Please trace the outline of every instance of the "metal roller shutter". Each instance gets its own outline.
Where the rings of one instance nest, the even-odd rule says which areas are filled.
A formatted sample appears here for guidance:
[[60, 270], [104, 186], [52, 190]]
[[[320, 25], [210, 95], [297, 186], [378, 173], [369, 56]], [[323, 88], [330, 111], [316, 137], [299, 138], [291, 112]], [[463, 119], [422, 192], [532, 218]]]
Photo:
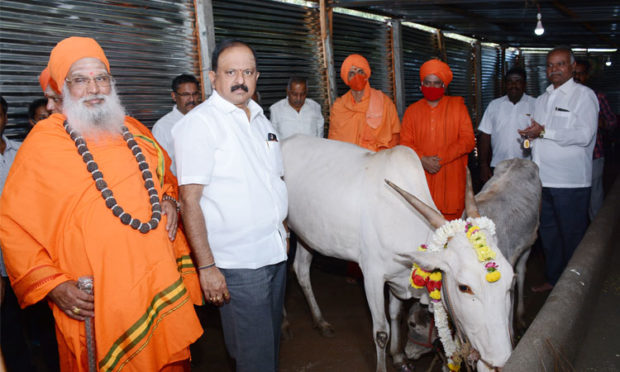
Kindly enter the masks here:
[[423, 98], [423, 96], [419, 88], [420, 84], [419, 74], [419, 70], [422, 64], [432, 58], [439, 58], [440, 54], [437, 35], [436, 33], [417, 29], [403, 25], [402, 30], [403, 52], [403, 59], [405, 86], [405, 102], [407, 106]]
[[392, 59], [390, 28], [387, 23], [339, 13], [333, 13], [333, 36], [334, 64], [336, 75], [338, 97], [350, 90], [340, 78], [340, 67], [348, 55], [355, 53], [363, 55], [369, 62], [372, 72], [369, 82], [373, 88], [381, 90], [393, 99], [393, 86]]
[[468, 42], [463, 41], [446, 37], [445, 44], [447, 58], [447, 62], [453, 72], [453, 80], [448, 88], [449, 95], [454, 96], [460, 96], [464, 98], [470, 114], [473, 123], [478, 122], [475, 113], [475, 79], [473, 57], [473, 50], [472, 45]]
[[546, 52], [533, 52], [523, 51], [523, 57], [527, 78], [527, 83], [526, 92], [533, 97], [537, 97], [542, 94], [548, 85], [546, 74]]
[[305, 76], [308, 80], [308, 96], [322, 105], [325, 117], [328, 109], [326, 88], [320, 44], [319, 11], [315, 9], [272, 1], [214, 0], [212, 4], [214, 18], [216, 43], [228, 38], [239, 39], [251, 45], [256, 50], [258, 69], [261, 73], [258, 83], [262, 106], [267, 113], [270, 105], [281, 99], [286, 97], [286, 87], [289, 77], [293, 75]]
[[9, 122], [6, 133], [12, 136], [22, 136], [27, 122], [27, 107], [32, 100], [42, 97], [38, 76], [47, 63], [50, 51], [58, 41], [70, 36], [86, 36], [95, 38], [105, 50], [111, 66], [111, 73], [115, 76], [119, 93], [128, 113], [147, 125], [151, 125], [171, 109], [170, 86], [172, 78], [181, 73], [192, 73], [198, 76], [199, 67], [194, 28], [195, 20], [193, 0], [126, 0], [122, 2], [54, 0], [1, 0], [0, 5], [0, 92], [9, 103]]
[[500, 70], [500, 51], [499, 47], [489, 46], [483, 45], [481, 48], [481, 80], [480, 84], [482, 92], [481, 91], [482, 101], [482, 112], [480, 113], [479, 118], [481, 120], [483, 112], [491, 101], [496, 98], [502, 95], [501, 86], [502, 74]]
[[[587, 58], [591, 64], [590, 75], [591, 75], [589, 83], [592, 88], [596, 91], [601, 91], [606, 95], [611, 108], [616, 113], [618, 113], [620, 109], [620, 84], [617, 83], [620, 81], [620, 70], [618, 66], [620, 63], [620, 53], [616, 52], [615, 53], [599, 54], [590, 53]], [[610, 66], [606, 66], [607, 57], [612, 64]], [[620, 132], [617, 128], [616, 133]]]

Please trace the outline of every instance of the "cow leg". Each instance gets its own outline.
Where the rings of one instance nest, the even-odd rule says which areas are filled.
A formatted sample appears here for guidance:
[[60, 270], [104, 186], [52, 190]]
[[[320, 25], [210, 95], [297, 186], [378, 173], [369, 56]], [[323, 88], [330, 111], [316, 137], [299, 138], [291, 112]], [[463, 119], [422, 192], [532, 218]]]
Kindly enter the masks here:
[[386, 350], [389, 334], [389, 326], [385, 312], [384, 287], [384, 282], [380, 280], [380, 276], [375, 273], [364, 271], [364, 282], [367, 300], [371, 313], [373, 324], [373, 335], [376, 347], [377, 363], [376, 372], [386, 372]]
[[293, 266], [299, 283], [309, 305], [313, 319], [314, 326], [319, 329], [321, 334], [326, 337], [332, 337], [334, 333], [332, 326], [327, 322], [324, 319], [314, 295], [311, 284], [309, 272], [313, 256], [298, 240], [296, 254]]
[[389, 302], [389, 317], [391, 334], [390, 341], [390, 352], [393, 361], [393, 365], [401, 372], [409, 372], [414, 371], [408, 366], [407, 361], [402, 349], [400, 340], [401, 336], [400, 336], [402, 313], [402, 301], [395, 296], [393, 294], [390, 290], [388, 290]]
[[292, 340], [293, 336], [292, 332], [290, 328], [290, 324], [285, 306], [283, 304], [283, 317], [281, 325], [281, 340], [285, 341]]
[[517, 278], [517, 289], [518, 293], [517, 306], [517, 324], [520, 329], [525, 329], [526, 327], [524, 316], [525, 316], [524, 299], [524, 286], [525, 282], [526, 266], [528, 258], [530, 254], [531, 250], [527, 249], [521, 256], [518, 260], [515, 266]]

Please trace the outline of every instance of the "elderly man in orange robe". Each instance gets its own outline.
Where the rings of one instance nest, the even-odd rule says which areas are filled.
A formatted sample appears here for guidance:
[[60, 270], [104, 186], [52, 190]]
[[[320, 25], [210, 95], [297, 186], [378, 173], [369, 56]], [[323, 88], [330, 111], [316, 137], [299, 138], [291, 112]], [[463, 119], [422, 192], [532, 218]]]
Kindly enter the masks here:
[[398, 144], [400, 124], [396, 108], [392, 100], [381, 91], [371, 88], [368, 80], [372, 74], [368, 61], [362, 56], [358, 54], [352, 54], [347, 57], [341, 67], [340, 75], [342, 79], [351, 89], [345, 94], [337, 99], [334, 103], [331, 110], [328, 138], [355, 144], [373, 151], [377, 151], [390, 148]]
[[[63, 114], [55, 114], [37, 124], [23, 143], [9, 174], [0, 202], [0, 239], [7, 269], [14, 290], [23, 308], [46, 299], [55, 316], [61, 371], [107, 370], [111, 371], [189, 371], [189, 345], [200, 336], [202, 330], [192, 305], [200, 301], [200, 291], [186, 241], [177, 231], [176, 179], [166, 173], [170, 160], [144, 126], [133, 118], [126, 116], [118, 98], [105, 54], [94, 39], [72, 37], [59, 42], [51, 53], [48, 67], [63, 96]], [[85, 276], [93, 279], [93, 294], [83, 291], [75, 284]], [[87, 343], [85, 325], [87, 319], [92, 326], [93, 344]]]
[[410, 105], [404, 115], [399, 144], [408, 146], [414, 150], [420, 158], [424, 169], [431, 194], [436, 205], [446, 219], [451, 220], [460, 218], [464, 209], [465, 184], [468, 155], [475, 146], [475, 140], [472, 123], [462, 97], [444, 96], [445, 90], [452, 80], [453, 75], [449, 66], [440, 60], [432, 59], [423, 64], [420, 69], [421, 90], [424, 98]]

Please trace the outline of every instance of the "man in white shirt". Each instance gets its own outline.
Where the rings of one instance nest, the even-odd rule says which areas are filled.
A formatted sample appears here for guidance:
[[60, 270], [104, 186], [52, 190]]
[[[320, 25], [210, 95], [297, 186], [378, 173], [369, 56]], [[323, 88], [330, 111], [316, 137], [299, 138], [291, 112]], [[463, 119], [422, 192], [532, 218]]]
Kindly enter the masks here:
[[[24, 335], [24, 330], [26, 323], [23, 318], [28, 314], [20, 308], [18, 301], [9, 281], [8, 274], [5, 267], [1, 249], [0, 251], [0, 343], [5, 358], [5, 362], [8, 370], [29, 370], [34, 367], [30, 359], [32, 356], [28, 346], [28, 341]], [[0, 195], [2, 193], [10, 168], [15, 158], [17, 152], [21, 144], [18, 142], [10, 140], [3, 134], [7, 121], [8, 102], [0, 95]]]
[[287, 97], [273, 104], [270, 108], [271, 121], [281, 140], [298, 133], [322, 138], [324, 135], [324, 119], [321, 112], [321, 106], [313, 100], [307, 97], [307, 82], [306, 78], [300, 77], [291, 77], [288, 82], [287, 89]]
[[152, 128], [152, 132], [155, 138], [168, 154], [172, 161], [171, 168], [173, 174], [176, 174], [173, 142], [171, 134], [172, 127], [192, 109], [198, 105], [201, 101], [201, 94], [198, 81], [193, 75], [185, 74], [181, 74], [173, 79], [171, 96], [175, 104], [172, 110], [158, 120]]
[[287, 215], [288, 204], [280, 148], [277, 135], [259, 105], [251, 99], [259, 76], [256, 66], [255, 52], [245, 43], [235, 40], [225, 40], [215, 49], [212, 59], [213, 67], [209, 74], [214, 91], [210, 97], [176, 124], [172, 131], [180, 190], [181, 212], [187, 236], [195, 256], [201, 285], [205, 299], [219, 307], [227, 350], [236, 363], [236, 371], [278, 371], [280, 330], [286, 277], [287, 235], [283, 222]]
[[532, 123], [527, 129], [518, 132], [533, 141], [532, 155], [534, 162], [538, 165], [543, 188], [541, 214], [539, 231], [545, 257], [545, 274], [547, 282], [540, 286], [532, 287], [533, 291], [545, 291], [553, 288], [585, 233], [588, 223], [588, 208], [590, 199], [592, 172], [592, 158], [596, 135], [599, 106], [595, 93], [589, 88], [574, 81], [573, 74], [576, 64], [571, 48], [559, 47], [549, 52], [547, 56], [547, 76], [552, 84], [537, 98]]
[[497, 164], [506, 159], [529, 157], [529, 153], [523, 149], [521, 136], [516, 132], [531, 125], [531, 116], [534, 111], [535, 98], [525, 94], [526, 78], [525, 69], [515, 67], [508, 71], [505, 78], [506, 84], [506, 95], [491, 101], [485, 112], [478, 128], [481, 133], [479, 137], [480, 173], [481, 180], [484, 184], [493, 174], [493, 170]]

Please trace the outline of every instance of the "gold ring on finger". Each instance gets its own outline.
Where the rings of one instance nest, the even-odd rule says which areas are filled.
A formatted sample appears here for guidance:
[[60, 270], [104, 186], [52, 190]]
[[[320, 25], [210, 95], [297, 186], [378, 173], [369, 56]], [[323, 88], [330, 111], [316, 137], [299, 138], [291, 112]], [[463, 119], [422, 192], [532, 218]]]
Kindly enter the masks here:
[[71, 311], [76, 315], [79, 315], [81, 311], [81, 309], [76, 306], [73, 306]]

